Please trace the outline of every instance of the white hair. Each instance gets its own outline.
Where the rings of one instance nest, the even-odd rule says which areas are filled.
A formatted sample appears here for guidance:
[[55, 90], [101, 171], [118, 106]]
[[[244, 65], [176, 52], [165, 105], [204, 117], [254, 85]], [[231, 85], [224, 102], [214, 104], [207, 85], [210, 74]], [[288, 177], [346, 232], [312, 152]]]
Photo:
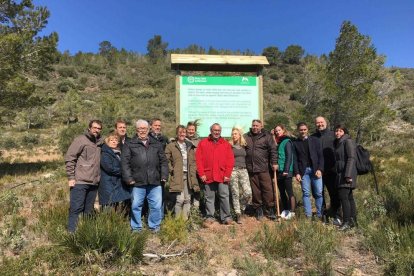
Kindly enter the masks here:
[[149, 126], [149, 125], [148, 121], [142, 119], [138, 119], [136, 122], [136, 128], [138, 128], [140, 126], [144, 126], [148, 128]]

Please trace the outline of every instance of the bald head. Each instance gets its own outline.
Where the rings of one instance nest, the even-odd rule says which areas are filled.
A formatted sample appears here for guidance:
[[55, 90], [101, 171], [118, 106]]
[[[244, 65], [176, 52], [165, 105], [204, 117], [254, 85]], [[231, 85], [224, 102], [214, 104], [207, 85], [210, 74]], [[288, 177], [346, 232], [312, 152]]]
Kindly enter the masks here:
[[317, 116], [319, 117], [316, 117], [315, 122], [316, 129], [319, 131], [322, 131], [326, 129], [327, 127], [327, 122], [325, 118], [321, 116]]

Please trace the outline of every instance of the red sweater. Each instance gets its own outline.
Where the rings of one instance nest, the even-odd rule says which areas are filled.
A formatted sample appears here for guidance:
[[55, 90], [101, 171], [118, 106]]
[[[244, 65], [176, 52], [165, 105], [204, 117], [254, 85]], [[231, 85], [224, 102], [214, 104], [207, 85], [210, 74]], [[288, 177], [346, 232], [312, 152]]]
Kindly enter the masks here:
[[223, 183], [224, 181], [224, 177], [230, 178], [234, 164], [234, 157], [232, 149], [230, 143], [224, 139], [220, 137], [217, 142], [213, 141], [210, 136], [202, 140], [201, 140], [197, 147], [196, 156], [197, 171], [200, 177], [204, 175], [207, 177], [206, 184], [214, 182]]

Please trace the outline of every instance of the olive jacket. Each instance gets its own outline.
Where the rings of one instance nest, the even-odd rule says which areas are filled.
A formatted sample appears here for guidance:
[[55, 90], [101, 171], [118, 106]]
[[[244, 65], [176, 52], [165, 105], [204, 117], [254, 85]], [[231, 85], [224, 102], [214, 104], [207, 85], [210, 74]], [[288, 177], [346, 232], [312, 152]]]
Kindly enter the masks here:
[[[183, 158], [178, 141], [170, 142], [166, 147], [165, 153], [168, 161], [169, 169], [169, 192], [182, 192], [184, 187], [183, 176], [184, 176], [183, 163]], [[197, 180], [196, 171], [195, 151], [195, 147], [190, 141], [185, 141], [187, 149], [187, 178], [188, 184], [190, 189], [196, 192], [200, 191], [199, 185]]]

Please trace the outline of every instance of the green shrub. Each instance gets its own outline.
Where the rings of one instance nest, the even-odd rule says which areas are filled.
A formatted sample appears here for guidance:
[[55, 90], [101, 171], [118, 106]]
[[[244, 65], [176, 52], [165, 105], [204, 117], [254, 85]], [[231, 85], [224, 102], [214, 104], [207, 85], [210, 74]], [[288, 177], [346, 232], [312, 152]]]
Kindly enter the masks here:
[[3, 191], [0, 195], [0, 217], [13, 214], [17, 212], [19, 207], [22, 205], [17, 196], [14, 192], [10, 190], [5, 190], [7, 191]]
[[139, 262], [143, 258], [142, 254], [147, 238], [147, 233], [131, 233], [130, 227], [123, 214], [118, 213], [111, 209], [107, 209], [102, 212], [94, 216], [89, 216], [81, 217], [75, 233], [65, 235], [61, 244], [82, 261], [86, 263], [110, 264], [119, 261], [123, 261], [127, 260], [133, 262]]
[[57, 73], [58, 72], [60, 76], [65, 78], [67, 77], [71, 77], [75, 79], [79, 76], [78, 75], [75, 68], [73, 67], [61, 67], [57, 69]]
[[39, 213], [39, 220], [36, 226], [37, 231], [40, 233], [46, 234], [49, 239], [54, 242], [60, 242], [64, 237], [66, 233], [66, 228], [68, 217], [68, 206], [65, 204], [61, 204], [47, 209], [43, 209]]
[[69, 91], [71, 89], [75, 88], [75, 84], [72, 81], [68, 80], [64, 80], [60, 82], [57, 86], [58, 90], [63, 93], [65, 93]]
[[34, 146], [40, 144], [40, 140], [39, 135], [27, 132], [26, 132], [22, 138], [22, 142], [26, 148], [28, 145], [29, 147]]
[[177, 242], [182, 242], [186, 240], [188, 236], [188, 230], [187, 221], [181, 216], [175, 217], [170, 213], [168, 213], [165, 217], [161, 226], [159, 236], [163, 244], [171, 243], [175, 240], [179, 241]]
[[265, 255], [269, 259], [276, 259], [280, 257], [286, 258], [287, 257], [292, 257], [295, 253], [295, 248], [294, 243], [298, 236], [297, 230], [295, 224], [291, 223], [281, 223], [270, 226], [265, 224], [259, 233], [258, 232], [254, 240], [256, 241], [257, 246]]
[[275, 268], [272, 269], [269, 264], [266, 264], [260, 263], [254, 260], [250, 257], [246, 257], [240, 258], [236, 258], [233, 263], [233, 267], [238, 270], [242, 271], [241, 275], [249, 276], [264, 275], [274, 275], [275, 271]]
[[65, 128], [60, 132], [59, 139], [58, 143], [60, 151], [64, 154], [66, 153], [70, 145], [75, 137], [82, 134], [85, 130], [86, 128], [83, 124], [77, 123], [75, 124], [71, 124], [66, 128]]
[[18, 143], [16, 143], [15, 138], [9, 137], [4, 137], [2, 142], [1, 143], [1, 147], [8, 150], [8, 149], [12, 149], [17, 147], [18, 145]]
[[409, 225], [414, 223], [414, 209], [412, 204], [414, 196], [413, 174], [398, 174], [390, 177], [391, 180], [389, 184], [384, 186], [383, 190], [384, 192], [385, 203], [384, 204], [390, 218], [399, 223], [405, 225]]
[[332, 271], [332, 264], [333, 254], [338, 238], [336, 229], [328, 228], [324, 225], [320, 223], [312, 223], [308, 221], [299, 221], [297, 230], [299, 238], [299, 241], [303, 249], [306, 264], [312, 269], [316, 270], [318, 274], [330, 275]]
[[0, 243], [1, 247], [7, 248], [15, 254], [19, 253], [23, 249], [25, 242], [23, 235], [23, 231], [26, 224], [26, 219], [18, 215], [14, 214], [15, 215], [5, 217], [4, 221], [3, 229], [0, 233]]

